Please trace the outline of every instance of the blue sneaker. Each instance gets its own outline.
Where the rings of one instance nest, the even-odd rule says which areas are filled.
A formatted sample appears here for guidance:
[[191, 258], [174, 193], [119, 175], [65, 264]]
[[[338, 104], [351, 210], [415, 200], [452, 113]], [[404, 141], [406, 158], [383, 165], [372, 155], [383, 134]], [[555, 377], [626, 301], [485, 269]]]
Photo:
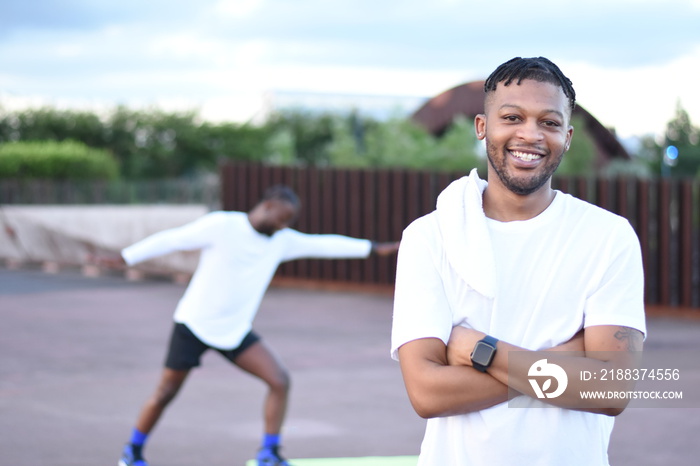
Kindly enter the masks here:
[[118, 466], [148, 466], [148, 464], [145, 460], [142, 455], [142, 445], [134, 445], [130, 443], [126, 444], [123, 450], [122, 456], [118, 463]]
[[291, 466], [290, 463], [279, 454], [277, 445], [276, 447], [263, 448], [259, 450], [257, 457], [258, 466]]

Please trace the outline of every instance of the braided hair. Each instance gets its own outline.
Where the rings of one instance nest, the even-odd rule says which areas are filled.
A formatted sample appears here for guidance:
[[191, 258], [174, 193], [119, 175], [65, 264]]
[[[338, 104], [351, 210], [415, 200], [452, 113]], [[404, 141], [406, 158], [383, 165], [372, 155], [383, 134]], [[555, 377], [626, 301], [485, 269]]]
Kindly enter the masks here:
[[531, 79], [540, 82], [546, 82], [559, 86], [562, 90], [568, 99], [570, 110], [573, 111], [575, 107], [575, 92], [573, 88], [571, 80], [565, 76], [555, 64], [546, 58], [542, 57], [524, 58], [516, 57], [500, 65], [486, 80], [484, 86], [484, 91], [487, 94], [496, 90], [498, 83], [502, 82], [504, 86], [508, 86], [515, 80], [518, 85], [525, 79]]

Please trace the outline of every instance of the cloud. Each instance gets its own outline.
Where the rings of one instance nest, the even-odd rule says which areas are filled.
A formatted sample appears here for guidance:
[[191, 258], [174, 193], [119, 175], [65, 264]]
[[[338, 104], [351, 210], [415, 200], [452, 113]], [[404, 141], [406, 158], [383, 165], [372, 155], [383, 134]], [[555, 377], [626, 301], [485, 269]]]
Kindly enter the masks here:
[[[626, 0], [574, 2], [544, 0], [524, 4], [520, 1], [509, 0], [494, 2], [440, 2], [428, 4], [422, 1], [381, 2], [362, 0], [325, 2], [318, 0], [301, 0], [287, 2], [276, 0], [260, 4], [254, 14], [242, 21], [221, 18], [207, 23], [208, 33], [224, 40], [244, 41], [251, 38], [264, 39], [278, 46], [274, 60], [293, 60], [304, 63], [317, 62], [322, 56], [325, 64], [350, 64], [360, 66], [384, 64], [455, 67], [465, 60], [483, 62], [485, 55], [499, 55], [496, 61], [512, 55], [512, 48], [559, 50], [600, 65], [638, 65], [668, 61], [687, 52], [699, 39], [696, 26], [700, 18], [700, 11], [687, 1], [653, 1], [631, 2]], [[325, 53], [319, 54], [319, 45], [323, 45]]]
[[[45, 0], [38, 2], [9, 2], [9, 11], [0, 22], [6, 32], [0, 47], [18, 48], [26, 57], [55, 59], [56, 42], [101, 45], [99, 53], [86, 54], [83, 68], [104, 69], [104, 58], [122, 62], [127, 66], [132, 63], [188, 66], [185, 60], [195, 60], [193, 66], [200, 66], [196, 51], [214, 64], [225, 59], [227, 54], [257, 46], [260, 64], [271, 63], [339, 66], [458, 69], [477, 65], [488, 69], [514, 55], [568, 55], [598, 66], [626, 67], [668, 62], [689, 52], [700, 40], [696, 27], [700, 20], [700, 10], [691, 2], [679, 0], [631, 2], [627, 0], [574, 2], [543, 0], [524, 4], [520, 1], [474, 2], [441, 0], [427, 4], [423, 1], [311, 0], [202, 0], [195, 2], [176, 0], [97, 2], [86, 0], [53, 1]], [[5, 68], [22, 70], [26, 62], [4, 60]], [[119, 42], [110, 39], [109, 30], [123, 31]]]
[[255, 11], [259, 10], [265, 0], [219, 0], [215, 3], [214, 8], [215, 12], [226, 17], [238, 19], [241, 18], [249, 18]]
[[161, 22], [165, 23], [174, 19], [189, 17], [196, 7], [195, 3], [182, 0], [152, 0], [145, 2], [130, 0], [111, 1], [77, 0], [34, 0], [30, 2], [13, 1], [4, 2], [0, 23], [2, 35], [9, 36], [19, 31], [88, 31], [102, 28], [108, 25], [119, 24], [127, 24], [157, 18]]

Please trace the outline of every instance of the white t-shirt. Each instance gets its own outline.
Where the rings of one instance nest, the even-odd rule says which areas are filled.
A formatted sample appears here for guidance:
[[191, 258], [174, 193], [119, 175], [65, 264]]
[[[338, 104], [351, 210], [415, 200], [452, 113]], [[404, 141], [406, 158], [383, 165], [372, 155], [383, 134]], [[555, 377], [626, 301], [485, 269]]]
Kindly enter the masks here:
[[270, 236], [259, 233], [251, 225], [245, 212], [211, 212], [184, 226], [163, 231], [150, 236], [124, 249], [121, 254], [129, 265], [179, 250], [201, 250], [199, 264], [174, 314], [174, 320], [187, 325], [202, 341], [216, 348], [229, 349], [236, 348], [252, 327], [252, 323], [265, 292], [280, 262], [303, 258], [363, 258], [368, 256], [371, 250], [371, 241], [338, 235], [316, 235], [304, 234], [289, 228], [281, 230]]
[[[447, 344], [452, 326], [461, 325], [482, 331], [506, 342], [532, 350], [546, 349], [569, 340], [580, 328], [598, 325], [626, 326], [645, 332], [642, 265], [638, 239], [626, 219], [558, 191], [552, 204], [540, 215], [527, 221], [499, 222], [486, 218], [496, 270], [496, 296], [492, 299], [478, 293], [461, 279], [448, 260], [436, 212], [416, 220], [404, 232], [399, 252], [391, 352], [396, 360], [400, 345], [419, 338], [438, 338]], [[524, 399], [532, 408], [511, 408], [505, 403], [474, 413], [429, 419], [421, 449], [419, 465], [431, 466], [498, 465], [599, 466], [608, 464], [607, 449], [614, 421], [612, 417], [553, 407], [534, 399]]]

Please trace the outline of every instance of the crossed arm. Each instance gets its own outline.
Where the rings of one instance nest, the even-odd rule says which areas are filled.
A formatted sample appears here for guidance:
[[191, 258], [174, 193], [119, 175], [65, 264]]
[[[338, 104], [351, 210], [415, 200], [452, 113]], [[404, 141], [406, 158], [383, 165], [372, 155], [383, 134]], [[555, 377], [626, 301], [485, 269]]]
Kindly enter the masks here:
[[[509, 387], [524, 395], [535, 396], [527, 378], [527, 369], [519, 359], [511, 363], [522, 367], [511, 367], [509, 377], [509, 353], [513, 351], [528, 351], [503, 341], [498, 341], [496, 356], [485, 374], [471, 367], [470, 356], [475, 344], [486, 335], [482, 332], [458, 326], [454, 328], [447, 346], [437, 338], [420, 339], [408, 342], [399, 348], [399, 359], [404, 380], [411, 403], [418, 414], [425, 418], [462, 414], [477, 411], [507, 401]], [[599, 371], [603, 369], [628, 367], [635, 362], [631, 355], [642, 351], [643, 337], [641, 332], [631, 328], [615, 326], [592, 326], [578, 333], [568, 341], [547, 351], [566, 352], [556, 359], [556, 363], [565, 369], [570, 380], [574, 380], [580, 370]], [[615, 416], [623, 411], [626, 403], [622, 402], [612, 406], [604, 400], [593, 406], [590, 400], [583, 406], [578, 398], [578, 390], [570, 390], [560, 397], [543, 401], [562, 407]], [[633, 382], [620, 381], [615, 390], [624, 390], [633, 388]]]

